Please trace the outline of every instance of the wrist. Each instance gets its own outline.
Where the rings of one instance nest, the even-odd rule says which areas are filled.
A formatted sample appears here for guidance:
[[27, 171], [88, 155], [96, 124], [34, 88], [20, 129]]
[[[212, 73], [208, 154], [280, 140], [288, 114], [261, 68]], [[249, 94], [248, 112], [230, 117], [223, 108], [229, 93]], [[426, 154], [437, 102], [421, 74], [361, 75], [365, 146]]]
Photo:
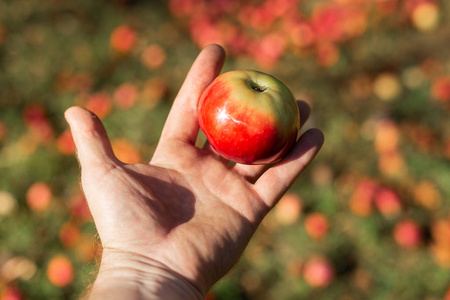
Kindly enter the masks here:
[[105, 249], [103, 255], [99, 273], [90, 291], [88, 299], [171, 299], [175, 300], [180, 299], [204, 299], [205, 297], [196, 287], [180, 275], [172, 271], [163, 264], [149, 258], [136, 254]]

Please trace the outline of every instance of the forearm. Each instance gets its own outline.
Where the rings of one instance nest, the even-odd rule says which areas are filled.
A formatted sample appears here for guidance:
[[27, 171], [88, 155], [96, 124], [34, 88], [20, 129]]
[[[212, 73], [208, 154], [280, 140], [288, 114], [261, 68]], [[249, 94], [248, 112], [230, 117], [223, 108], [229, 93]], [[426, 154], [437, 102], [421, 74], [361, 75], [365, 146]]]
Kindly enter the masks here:
[[151, 260], [138, 256], [122, 253], [104, 254], [98, 276], [93, 285], [86, 298], [90, 300], [99, 299], [146, 299], [155, 300], [159, 299], [188, 300], [195, 300], [204, 299], [204, 296], [190, 283], [179, 275], [172, 272], [162, 265]]

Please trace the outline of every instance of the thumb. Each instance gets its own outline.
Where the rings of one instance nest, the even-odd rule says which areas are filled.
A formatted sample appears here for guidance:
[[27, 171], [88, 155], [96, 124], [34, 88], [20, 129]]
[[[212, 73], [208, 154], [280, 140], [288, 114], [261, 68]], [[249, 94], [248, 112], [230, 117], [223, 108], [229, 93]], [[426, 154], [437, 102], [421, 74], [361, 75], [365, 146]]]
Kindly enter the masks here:
[[99, 118], [91, 112], [81, 107], [74, 106], [66, 110], [65, 117], [70, 126], [72, 134], [77, 150], [78, 158], [82, 169], [97, 168], [109, 168], [111, 164], [119, 162], [115, 156], [105, 129]]

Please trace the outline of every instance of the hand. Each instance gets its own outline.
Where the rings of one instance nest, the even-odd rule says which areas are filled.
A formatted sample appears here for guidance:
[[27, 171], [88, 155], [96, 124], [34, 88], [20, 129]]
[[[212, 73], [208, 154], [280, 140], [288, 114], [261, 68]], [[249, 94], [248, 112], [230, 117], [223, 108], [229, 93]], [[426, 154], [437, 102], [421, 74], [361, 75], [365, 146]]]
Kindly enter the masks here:
[[[196, 108], [199, 96], [208, 84], [220, 73], [225, 57], [223, 49], [212, 44], [203, 50], [194, 63], [172, 107], [153, 157], [148, 164], [125, 164], [115, 157], [105, 130], [98, 118], [90, 112], [79, 107], [73, 107], [67, 110], [65, 115], [73, 134], [82, 171], [82, 186], [103, 246], [103, 255], [99, 274], [91, 292], [91, 296], [105, 299], [143, 297], [147, 299], [196, 299], [204, 298], [209, 289], [234, 266], [261, 221], [318, 152], [323, 142], [323, 135], [318, 129], [311, 129], [303, 134], [293, 149], [279, 162], [268, 169], [264, 166], [238, 165], [232, 166], [221, 158], [207, 145], [202, 149], [194, 146], [199, 131]], [[308, 113], [309, 109], [300, 101], [300, 111]], [[301, 119], [306, 120], [307, 116], [302, 114]]]

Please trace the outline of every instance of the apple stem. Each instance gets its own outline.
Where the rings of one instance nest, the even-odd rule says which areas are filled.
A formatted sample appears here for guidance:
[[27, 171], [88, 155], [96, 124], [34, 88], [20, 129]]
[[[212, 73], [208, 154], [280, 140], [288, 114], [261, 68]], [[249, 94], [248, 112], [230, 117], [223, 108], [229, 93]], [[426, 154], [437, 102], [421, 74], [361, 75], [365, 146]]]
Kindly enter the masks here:
[[249, 84], [250, 87], [255, 91], [259, 93], [261, 93], [267, 90], [267, 87], [258, 85], [258, 84], [252, 81], [250, 81]]
[[264, 92], [265, 90], [266, 89], [258, 86], [257, 87], [253, 87], [253, 89], [257, 92]]

